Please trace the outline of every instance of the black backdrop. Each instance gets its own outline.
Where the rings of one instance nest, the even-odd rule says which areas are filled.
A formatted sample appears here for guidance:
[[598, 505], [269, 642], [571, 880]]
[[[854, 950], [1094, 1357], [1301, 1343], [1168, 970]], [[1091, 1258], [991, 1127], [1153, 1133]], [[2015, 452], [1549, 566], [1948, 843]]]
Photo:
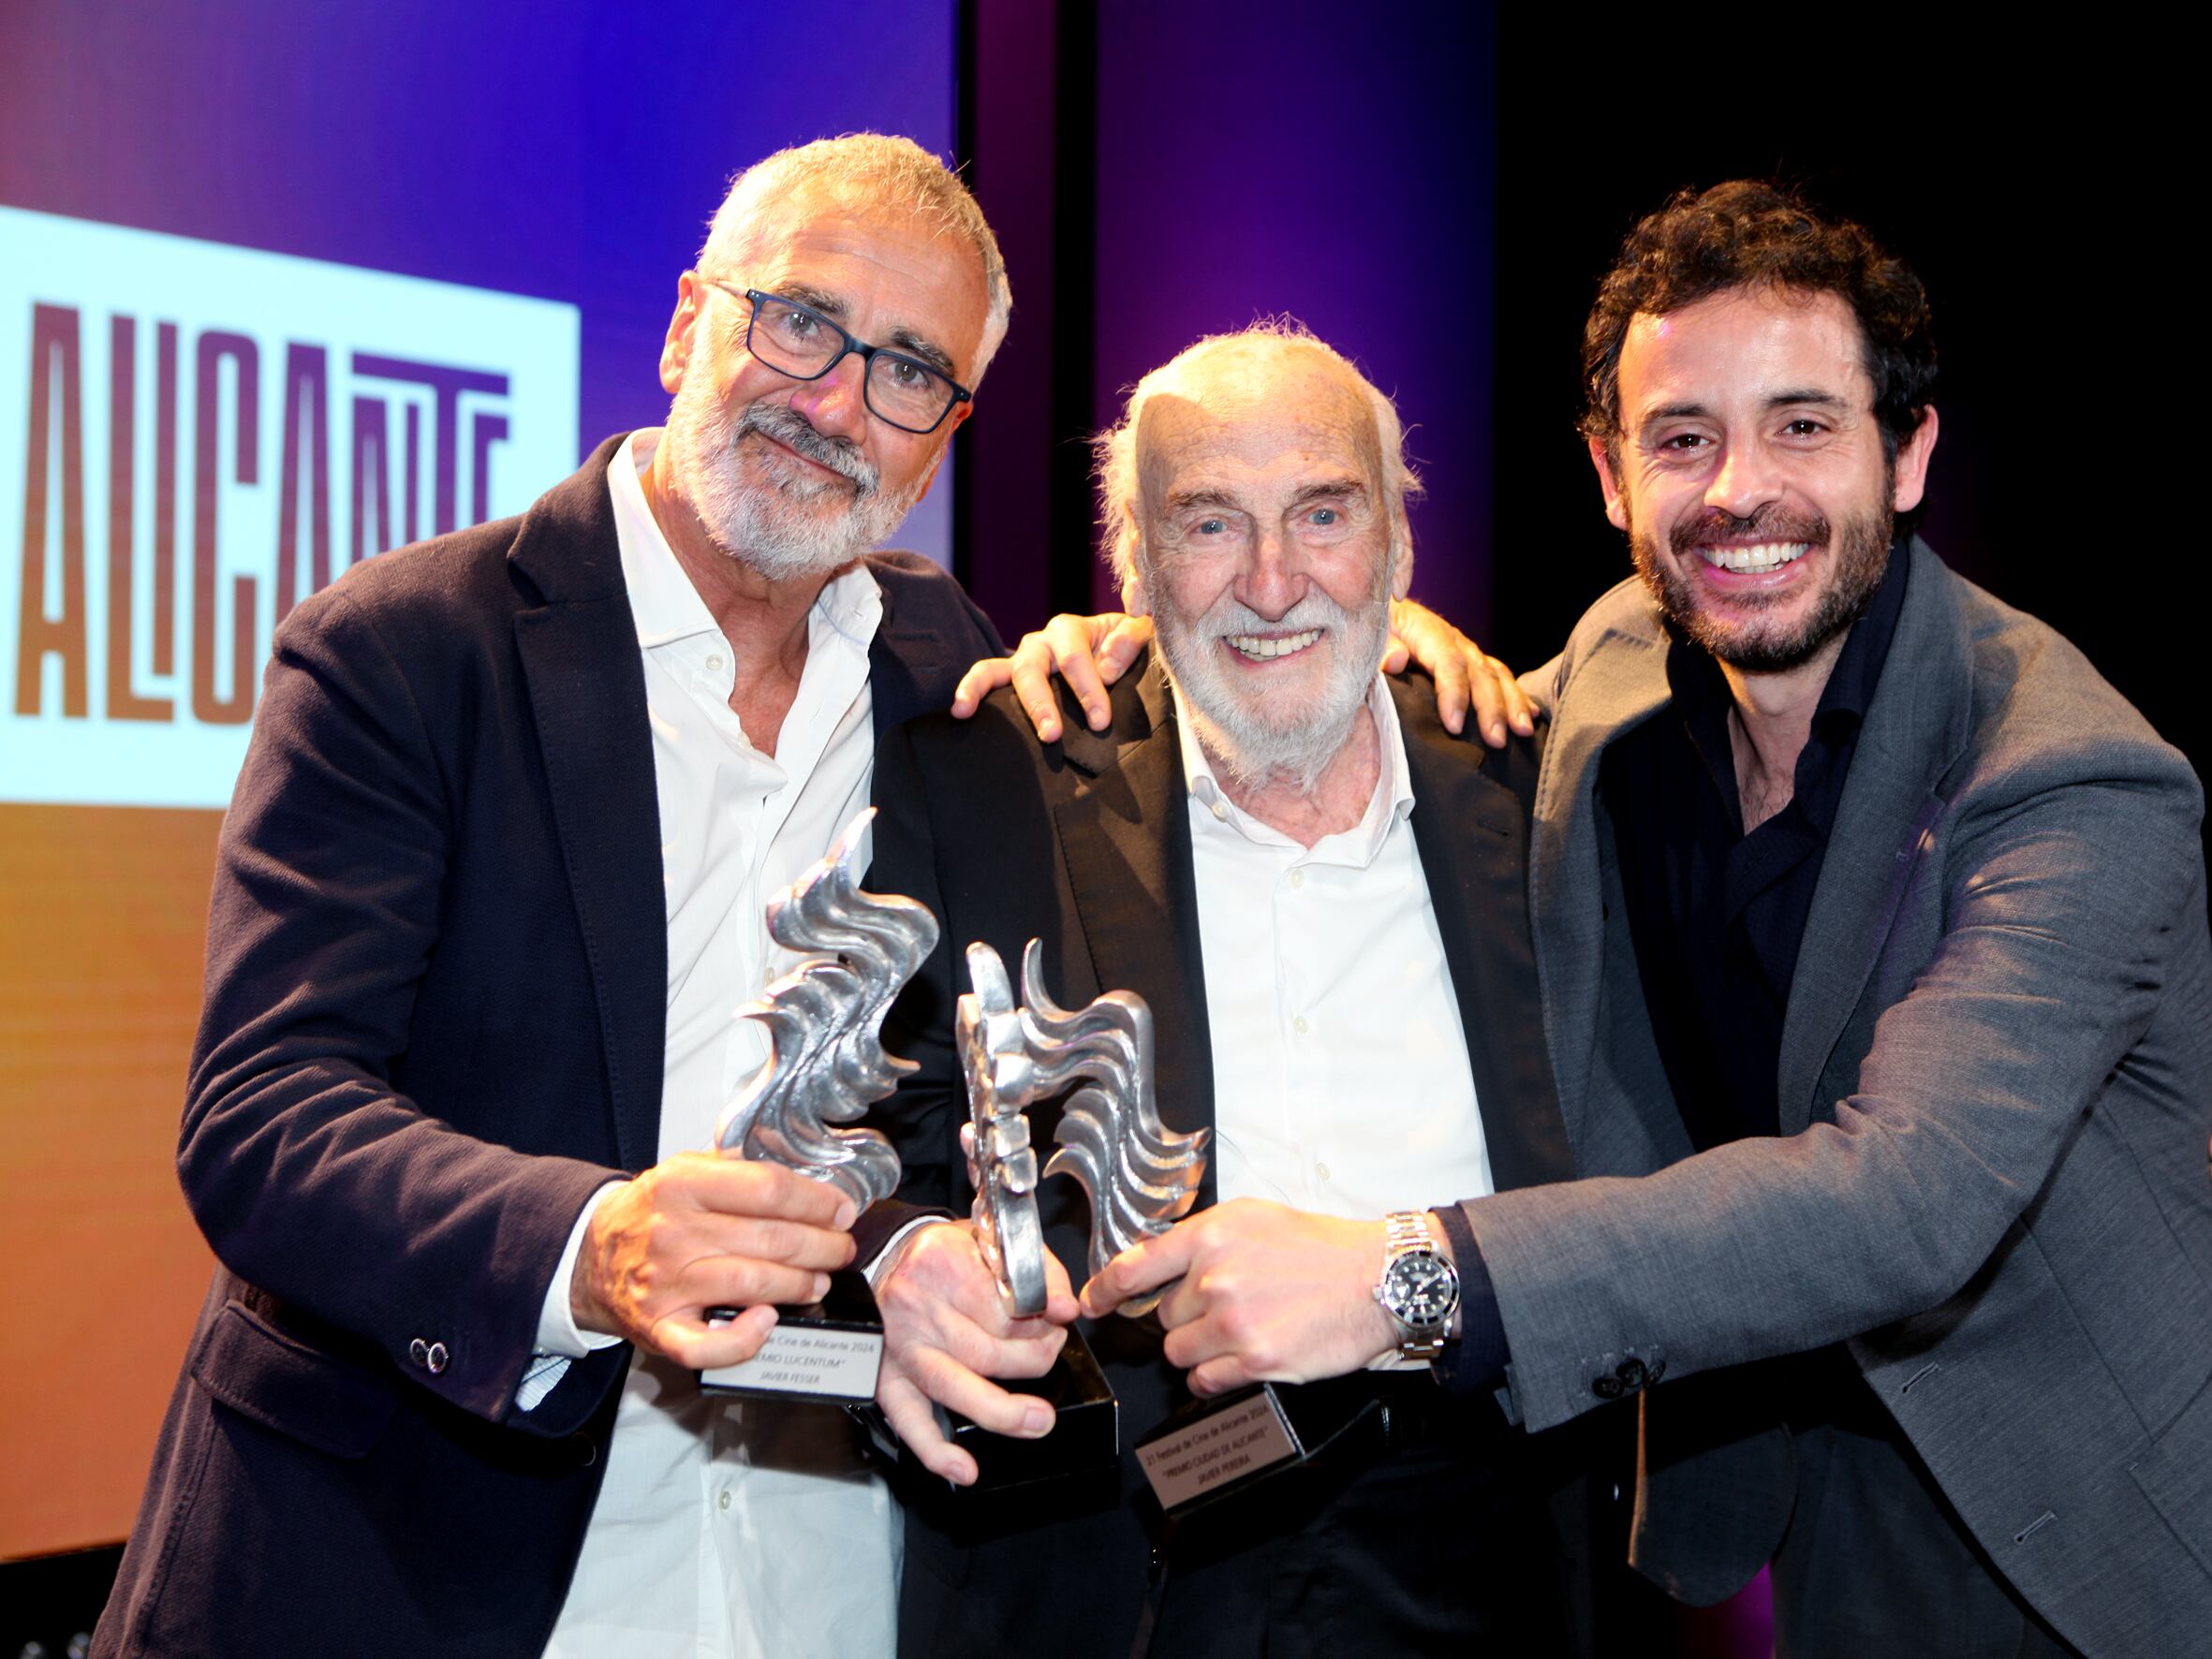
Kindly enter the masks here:
[[2013, 12], [2004, 27], [1931, 32], [1910, 11], [1829, 18], [1822, 23], [1734, 23], [1734, 13], [1660, 18], [1659, 32], [1563, 9], [1543, 17], [1511, 9], [1498, 20], [1498, 233], [1491, 647], [1521, 668], [1543, 661], [1590, 598], [1629, 570], [1624, 540], [1602, 519], [1592, 472], [1576, 433], [1579, 331], [1597, 281], [1629, 226], [1677, 188], [1748, 174], [1795, 182], [1821, 206], [1857, 219], [1918, 269], [1935, 306], [1942, 424], [1922, 532], [1954, 568], [2059, 628], [2205, 772], [2212, 760], [2193, 612], [2202, 443], [2200, 139], [2184, 133], [2185, 71], [2178, 41], [2156, 31], [2036, 32]]

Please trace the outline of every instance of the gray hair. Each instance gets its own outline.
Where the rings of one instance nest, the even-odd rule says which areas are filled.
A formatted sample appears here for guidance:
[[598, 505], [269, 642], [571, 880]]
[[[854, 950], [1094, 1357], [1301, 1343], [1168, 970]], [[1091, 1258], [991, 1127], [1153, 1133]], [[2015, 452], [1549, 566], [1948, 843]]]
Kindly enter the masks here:
[[968, 188], [940, 160], [906, 137], [856, 132], [780, 150], [736, 174], [712, 222], [696, 261], [700, 269], [742, 269], [762, 212], [805, 185], [823, 186], [847, 201], [907, 211], [937, 233], [966, 241], [979, 257], [986, 286], [987, 316], [970, 381], [978, 384], [1005, 335], [1011, 309], [1010, 288], [996, 239]]
[[1392, 400], [1364, 377], [1356, 365], [1294, 318], [1284, 316], [1261, 319], [1244, 330], [1206, 336], [1141, 379], [1130, 391], [1120, 420], [1092, 439], [1104, 553], [1124, 594], [1139, 576], [1138, 561], [1142, 538], [1138, 508], [1141, 492], [1136, 436], [1143, 409], [1151, 396], [1169, 389], [1202, 360], [1238, 345], [1260, 341], [1274, 342], [1281, 351], [1308, 353], [1341, 369], [1359, 387], [1370, 408], [1382, 462], [1385, 505], [1392, 528], [1392, 556], [1398, 554], [1401, 533], [1409, 540], [1403, 511], [1404, 502], [1423, 493], [1423, 485], [1405, 454], [1404, 427]]

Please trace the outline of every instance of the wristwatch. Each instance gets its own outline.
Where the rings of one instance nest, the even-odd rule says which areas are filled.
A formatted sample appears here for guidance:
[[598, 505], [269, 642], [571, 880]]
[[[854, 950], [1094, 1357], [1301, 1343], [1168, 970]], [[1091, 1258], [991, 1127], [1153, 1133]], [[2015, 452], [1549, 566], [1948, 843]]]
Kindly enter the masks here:
[[1394, 1212], [1386, 1217], [1385, 1259], [1374, 1298], [1399, 1328], [1398, 1354], [1410, 1360], [1432, 1361], [1439, 1355], [1458, 1305], [1460, 1290], [1456, 1269], [1437, 1248], [1423, 1211]]

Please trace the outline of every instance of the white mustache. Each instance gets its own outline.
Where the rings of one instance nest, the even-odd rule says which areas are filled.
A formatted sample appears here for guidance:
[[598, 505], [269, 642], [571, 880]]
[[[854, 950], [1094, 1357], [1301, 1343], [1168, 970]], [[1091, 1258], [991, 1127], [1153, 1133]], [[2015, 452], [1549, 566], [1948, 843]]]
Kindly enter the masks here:
[[1331, 629], [1344, 625], [1348, 612], [1317, 588], [1311, 590], [1280, 617], [1270, 619], [1226, 595], [1201, 619], [1207, 631], [1217, 634], [1247, 634], [1272, 630], [1301, 631], [1309, 628]]
[[759, 433], [846, 477], [863, 494], [872, 493], [879, 484], [879, 471], [848, 446], [824, 437], [803, 416], [787, 407], [756, 404], [747, 407], [738, 420], [732, 444], [750, 433]]

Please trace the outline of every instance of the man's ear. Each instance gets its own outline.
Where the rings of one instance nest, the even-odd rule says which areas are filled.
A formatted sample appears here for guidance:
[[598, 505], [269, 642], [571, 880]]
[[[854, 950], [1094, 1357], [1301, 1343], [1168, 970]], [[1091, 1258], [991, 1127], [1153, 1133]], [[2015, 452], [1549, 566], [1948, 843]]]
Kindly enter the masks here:
[[1919, 506], [1924, 494], [1927, 472], [1939, 432], [1938, 413], [1933, 404], [1923, 407], [1919, 424], [1911, 435], [1899, 447], [1894, 469], [1893, 511], [1909, 511]]
[[707, 286], [692, 272], [686, 272], [679, 279], [678, 300], [666, 334], [659, 363], [661, 385], [671, 397], [679, 390], [694, 345], [708, 294]]
[[1625, 493], [1616, 476], [1613, 458], [1605, 441], [1593, 437], [1586, 440], [1588, 452], [1600, 481], [1607, 518], [1615, 527], [1625, 532], [1630, 528], [1630, 514]]
[[1126, 613], [1134, 616], [1151, 616], [1149, 599], [1141, 578], [1133, 569], [1121, 582], [1122, 608]]
[[1391, 596], [1394, 600], [1406, 598], [1409, 595], [1414, 558], [1413, 543], [1408, 516], [1402, 501], [1394, 509], [1391, 565]]

